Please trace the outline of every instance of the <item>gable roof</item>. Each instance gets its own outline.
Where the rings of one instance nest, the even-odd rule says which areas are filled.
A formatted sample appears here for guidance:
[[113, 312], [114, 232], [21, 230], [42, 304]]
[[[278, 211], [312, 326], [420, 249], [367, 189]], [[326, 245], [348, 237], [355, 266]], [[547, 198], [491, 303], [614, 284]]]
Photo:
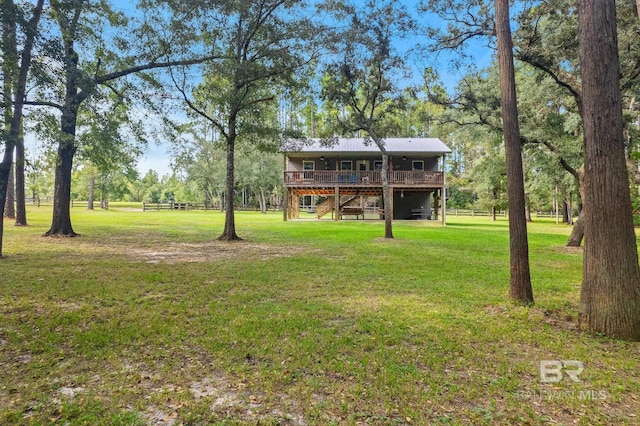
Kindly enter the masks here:
[[[292, 140], [288, 141], [287, 147], [281, 151], [285, 153], [352, 153], [380, 153], [379, 148], [371, 141], [367, 144], [365, 138], [338, 138], [331, 141], [320, 139]], [[385, 146], [389, 154], [425, 153], [441, 155], [452, 152], [439, 138], [385, 138]]]

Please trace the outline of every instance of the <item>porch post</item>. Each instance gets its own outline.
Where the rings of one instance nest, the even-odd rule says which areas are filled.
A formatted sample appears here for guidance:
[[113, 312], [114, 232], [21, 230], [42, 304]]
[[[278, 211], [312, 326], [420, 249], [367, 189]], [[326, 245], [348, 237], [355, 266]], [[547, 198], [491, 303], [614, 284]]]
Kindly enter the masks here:
[[446, 225], [446, 154], [443, 154], [443, 182], [441, 198], [442, 213], [441, 216], [442, 225]]
[[340, 193], [339, 186], [335, 186], [335, 197], [334, 208], [335, 216], [334, 220], [336, 221], [340, 220]]
[[286, 222], [288, 220], [289, 212], [289, 199], [290, 193], [289, 195], [289, 190], [285, 185], [284, 189], [283, 200], [283, 207], [282, 205], [283, 211], [283, 220]]
[[294, 194], [292, 190], [291, 195], [292, 193], [291, 202], [291, 209], [292, 215], [291, 213], [291, 218], [296, 219], [300, 218], [299, 217], [300, 203], [300, 197], [298, 194]]

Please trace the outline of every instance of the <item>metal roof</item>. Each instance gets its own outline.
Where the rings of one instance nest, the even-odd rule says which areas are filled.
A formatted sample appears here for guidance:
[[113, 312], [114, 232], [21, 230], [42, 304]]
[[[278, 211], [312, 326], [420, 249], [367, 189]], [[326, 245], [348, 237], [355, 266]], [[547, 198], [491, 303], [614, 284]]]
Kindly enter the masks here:
[[[373, 141], [362, 138], [336, 138], [332, 139], [305, 139], [289, 140], [282, 151], [286, 153], [325, 153], [329, 152], [334, 153], [380, 153], [379, 149]], [[421, 153], [444, 154], [452, 152], [439, 138], [386, 138], [384, 140], [386, 149], [389, 154], [407, 153]]]

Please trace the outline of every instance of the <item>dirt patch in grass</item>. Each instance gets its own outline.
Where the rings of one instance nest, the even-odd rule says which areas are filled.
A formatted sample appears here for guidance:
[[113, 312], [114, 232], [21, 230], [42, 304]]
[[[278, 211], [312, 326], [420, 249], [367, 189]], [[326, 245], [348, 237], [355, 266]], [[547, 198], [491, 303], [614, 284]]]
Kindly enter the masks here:
[[557, 329], [572, 331], [570, 330], [577, 331], [578, 329], [577, 317], [572, 313], [562, 309], [548, 309], [532, 308], [530, 311], [530, 318], [535, 321], [546, 324]]
[[[528, 316], [529, 320], [539, 323], [543, 323], [553, 327], [554, 328], [564, 330], [578, 330], [577, 319], [575, 312], [571, 312], [572, 308], [562, 309], [545, 309], [537, 307], [528, 308]], [[482, 308], [490, 317], [500, 317], [507, 318], [511, 315], [509, 309], [504, 306], [496, 305], [487, 305]]]
[[171, 243], [163, 245], [161, 249], [134, 247], [130, 248], [127, 253], [128, 257], [134, 261], [158, 264], [191, 263], [198, 263], [218, 260], [242, 258], [248, 260], [270, 260], [278, 258], [287, 257], [303, 252], [304, 248], [291, 246], [281, 247], [272, 245], [243, 242], [223, 242], [213, 241], [202, 243]]
[[[249, 424], [275, 424], [303, 426], [307, 424], [301, 412], [300, 404], [285, 394], [280, 394], [269, 396], [264, 392], [251, 388], [243, 383], [234, 384], [220, 373], [189, 383], [188, 390], [192, 397], [197, 401], [205, 402], [214, 418], [230, 418]], [[181, 415], [185, 413], [184, 407], [180, 404], [172, 403], [156, 403], [148, 405], [143, 415], [147, 423], [154, 425], [167, 425], [182, 424]], [[163, 395], [162, 401], [172, 401], [172, 394], [177, 394], [181, 388], [171, 385], [164, 385], [159, 388], [146, 388], [144, 391]]]
[[508, 315], [508, 311], [506, 307], [497, 305], [487, 305], [482, 308], [485, 313], [492, 317], [507, 317]]
[[583, 246], [578, 247], [564, 246], [557, 246], [552, 248], [555, 252], [567, 254], [582, 254], [584, 250]]

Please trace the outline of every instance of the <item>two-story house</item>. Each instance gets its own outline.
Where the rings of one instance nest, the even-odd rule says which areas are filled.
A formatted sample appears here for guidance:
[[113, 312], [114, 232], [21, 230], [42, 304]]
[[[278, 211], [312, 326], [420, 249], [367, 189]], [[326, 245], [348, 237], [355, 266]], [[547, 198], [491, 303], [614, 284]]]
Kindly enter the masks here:
[[[382, 156], [378, 147], [373, 143], [366, 144], [364, 138], [343, 138], [326, 145], [319, 138], [294, 143], [283, 152], [285, 160], [284, 170], [284, 219], [299, 218], [300, 197], [311, 196], [326, 197], [326, 201], [316, 207], [318, 218], [331, 213], [336, 221], [347, 215], [364, 218], [363, 197], [382, 197], [382, 182], [381, 178]], [[391, 191], [392, 206], [380, 205], [378, 212], [380, 219], [389, 211], [393, 219], [428, 219], [445, 221], [446, 196], [445, 158], [451, 150], [438, 138], [387, 138], [384, 143], [389, 156], [389, 186]]]

